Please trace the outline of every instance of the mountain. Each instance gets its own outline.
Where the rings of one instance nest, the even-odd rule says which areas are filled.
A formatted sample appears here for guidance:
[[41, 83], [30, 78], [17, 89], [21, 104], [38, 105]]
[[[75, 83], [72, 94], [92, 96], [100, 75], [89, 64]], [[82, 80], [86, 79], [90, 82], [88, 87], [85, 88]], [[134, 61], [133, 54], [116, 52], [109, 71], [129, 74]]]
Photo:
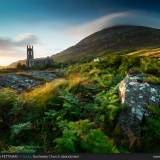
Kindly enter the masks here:
[[139, 26], [132, 26], [126, 25], [122, 26], [116, 26], [109, 28], [104, 29], [93, 34], [87, 37], [82, 40], [77, 44], [59, 53], [52, 56], [56, 62], [76, 62], [82, 60], [87, 60], [95, 58], [95, 57], [107, 54], [112, 53], [124, 54], [129, 52], [134, 51], [141, 49], [148, 48], [155, 48], [160, 47], [160, 29], [151, 28], [147, 27]]
[[[41, 67], [44, 65], [47, 65], [49, 62], [49, 64], [53, 62], [51, 62], [49, 57], [43, 57], [39, 58], [35, 58], [34, 60], [34, 64], [40, 66], [38, 67], [42, 66]], [[14, 62], [7, 66], [9, 68], [13, 68], [18, 67], [16, 66], [20, 63], [22, 65], [26, 64], [26, 60], [20, 60], [15, 62]]]
[[[93, 34], [85, 38], [75, 45], [63, 51], [52, 56], [51, 56], [56, 62], [69, 63], [88, 60], [93, 59], [93, 58], [107, 54], [114, 54], [112, 53], [120, 54], [124, 54], [133, 55], [133, 54], [142, 56], [159, 57], [160, 57], [160, 29], [150, 28], [149, 27], [137, 26], [121, 25], [123, 26], [116, 26], [104, 29]], [[24, 64], [26, 60], [20, 60], [9, 65], [8, 67], [16, 67], [18, 63]]]
[[7, 67], [12, 68], [13, 68], [17, 67], [18, 63], [22, 64], [26, 64], [26, 60], [20, 60], [15, 62], [14, 62], [7, 66]]

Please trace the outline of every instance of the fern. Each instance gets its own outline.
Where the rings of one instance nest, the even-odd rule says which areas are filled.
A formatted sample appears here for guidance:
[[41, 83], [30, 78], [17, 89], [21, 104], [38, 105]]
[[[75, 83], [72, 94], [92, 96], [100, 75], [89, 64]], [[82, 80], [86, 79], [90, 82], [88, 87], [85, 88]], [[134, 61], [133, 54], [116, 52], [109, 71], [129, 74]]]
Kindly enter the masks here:
[[11, 131], [12, 135], [16, 135], [20, 133], [25, 130], [31, 129], [31, 122], [27, 122], [25, 123], [21, 123], [16, 125], [12, 125], [11, 127]]
[[20, 146], [13, 146], [11, 145], [6, 148], [8, 149], [4, 149], [1, 153], [35, 153], [39, 148], [39, 146], [28, 145]]
[[44, 112], [45, 118], [48, 119], [53, 119], [58, 116], [56, 115], [58, 114], [57, 111], [53, 110], [49, 110], [48, 112]]
[[109, 140], [109, 139], [103, 132], [98, 129], [92, 129], [94, 130], [90, 130], [90, 132], [84, 137], [84, 141], [82, 142], [82, 146], [87, 152], [92, 153], [118, 153], [118, 151], [114, 145], [113, 144], [111, 140]]
[[96, 99], [96, 103], [99, 104], [99, 107], [97, 111], [99, 114], [96, 115], [102, 117], [103, 114], [106, 117], [104, 118], [110, 120], [108, 121], [113, 121], [117, 115], [120, 109], [119, 104], [119, 100], [117, 92], [115, 88], [111, 88], [108, 92], [103, 91], [98, 94], [97, 93]]
[[53, 141], [56, 142], [56, 147], [55, 147], [58, 153], [74, 153], [76, 151], [75, 140], [76, 142], [76, 137], [74, 133], [73, 134], [72, 130], [64, 129], [63, 134], [64, 135], [60, 138], [57, 138]]

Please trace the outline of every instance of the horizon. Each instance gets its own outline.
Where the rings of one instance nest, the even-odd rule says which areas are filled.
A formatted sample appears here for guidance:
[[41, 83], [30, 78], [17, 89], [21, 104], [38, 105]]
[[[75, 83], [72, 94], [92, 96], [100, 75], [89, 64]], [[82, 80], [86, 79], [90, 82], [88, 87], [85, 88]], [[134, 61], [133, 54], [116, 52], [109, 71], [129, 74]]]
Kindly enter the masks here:
[[8, 0], [1, 0], [0, 5], [1, 24], [0, 27], [1, 32], [0, 39], [0, 66], [6, 66], [16, 61], [26, 59], [26, 47], [28, 43], [34, 46], [35, 56], [37, 58], [50, 56], [66, 49], [74, 45], [87, 36], [102, 29], [113, 26], [118, 25], [133, 25], [150, 27], [155, 28], [160, 28], [160, 13], [158, 5], [160, 2], [156, 2], [156, 0], [148, 1], [143, 0], [140, 2], [136, 0], [133, 3], [128, 0], [119, 0], [118, 2], [115, 0], [98, 0], [100, 1], [92, 0], [77, 0], [76, 3], [72, 0], [26, 0], [13, 0], [12, 2]]

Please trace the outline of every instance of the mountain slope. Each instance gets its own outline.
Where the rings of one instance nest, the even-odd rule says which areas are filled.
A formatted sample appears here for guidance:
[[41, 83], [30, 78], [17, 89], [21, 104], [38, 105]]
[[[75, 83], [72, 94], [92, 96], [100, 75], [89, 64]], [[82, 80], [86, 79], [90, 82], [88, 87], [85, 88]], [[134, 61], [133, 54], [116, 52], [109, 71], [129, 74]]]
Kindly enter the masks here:
[[136, 50], [138, 51], [131, 52], [126, 55], [130, 56], [134, 56], [132, 55], [136, 56], [149, 57], [160, 58], [160, 48], [151, 48], [153, 49], [148, 49]]
[[18, 63], [23, 64], [21, 65], [26, 64], [26, 60], [20, 60], [15, 62], [14, 62], [7, 66], [9, 68], [13, 68], [17, 67]]
[[75, 62], [81, 60], [86, 60], [109, 53], [124, 53], [127, 51], [135, 51], [136, 49], [151, 48], [155, 48], [160, 47], [160, 29], [156, 29], [147, 27], [137, 26], [114, 26], [116, 27], [107, 28], [97, 32], [87, 37], [74, 46], [71, 47], [57, 54], [52, 56], [53, 57], [55, 61], [62, 62]]

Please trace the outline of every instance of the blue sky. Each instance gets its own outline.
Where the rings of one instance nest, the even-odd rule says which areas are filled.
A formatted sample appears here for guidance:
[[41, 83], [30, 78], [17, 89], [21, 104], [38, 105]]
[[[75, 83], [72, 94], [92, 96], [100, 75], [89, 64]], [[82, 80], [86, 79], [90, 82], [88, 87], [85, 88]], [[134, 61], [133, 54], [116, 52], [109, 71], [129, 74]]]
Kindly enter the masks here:
[[153, 27], [160, 28], [160, 9], [160, 0], [153, 0], [149, 1], [145, 0], [0, 0], [0, 65], [6, 65], [14, 61], [21, 59], [25, 59], [26, 53], [26, 44], [34, 44], [35, 54], [36, 57], [49, 56], [53, 54], [57, 53], [75, 44], [85, 37], [101, 29], [115, 25], [124, 24], [140, 25]]

